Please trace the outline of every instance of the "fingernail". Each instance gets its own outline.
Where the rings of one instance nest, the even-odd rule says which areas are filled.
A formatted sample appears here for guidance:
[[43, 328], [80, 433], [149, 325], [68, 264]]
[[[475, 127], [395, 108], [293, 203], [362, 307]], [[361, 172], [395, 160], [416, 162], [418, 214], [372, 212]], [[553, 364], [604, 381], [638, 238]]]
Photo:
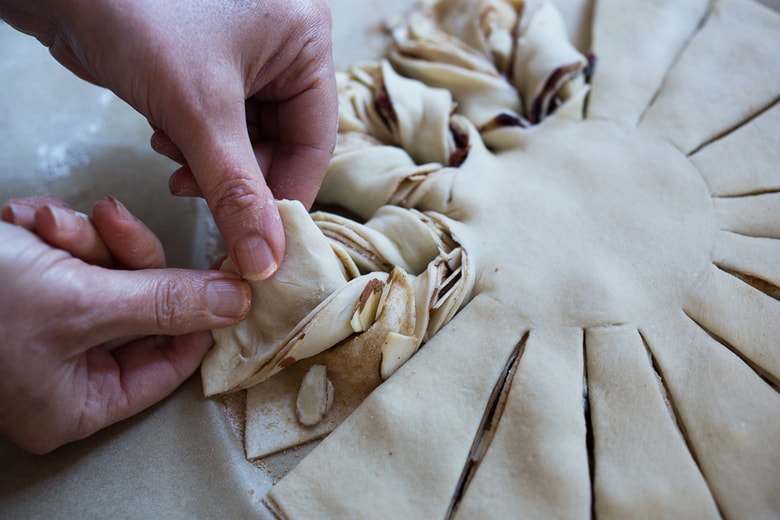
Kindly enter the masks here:
[[116, 217], [120, 220], [134, 220], [135, 218], [123, 204], [119, 201], [113, 197], [109, 196], [104, 199], [111, 204], [116, 214]]
[[87, 215], [82, 213], [69, 211], [55, 206], [46, 205], [42, 208], [48, 211], [52, 219], [57, 230], [66, 233], [71, 233], [80, 229], [88, 219]]
[[6, 222], [25, 227], [33, 226], [34, 222], [35, 208], [29, 206], [16, 204], [7, 204], [2, 211], [2, 220]]
[[214, 314], [218, 316], [232, 318], [242, 318], [248, 311], [250, 302], [249, 293], [246, 283], [239, 280], [221, 279], [217, 279], [208, 282], [207, 287], [207, 305], [209, 310]]
[[237, 243], [234, 250], [235, 256], [240, 273], [246, 278], [252, 280], [264, 280], [271, 276], [277, 269], [277, 265], [270, 247], [266, 241], [259, 237], [255, 237], [242, 240]]

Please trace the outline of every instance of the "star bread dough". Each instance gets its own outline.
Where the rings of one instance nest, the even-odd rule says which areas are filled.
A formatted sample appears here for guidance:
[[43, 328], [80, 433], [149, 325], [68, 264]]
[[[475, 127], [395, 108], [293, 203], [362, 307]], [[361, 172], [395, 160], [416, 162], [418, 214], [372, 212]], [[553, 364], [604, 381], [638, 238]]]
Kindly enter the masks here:
[[[279, 518], [508, 518], [521, 515], [536, 518], [774, 518], [780, 516], [780, 56], [780, 15], [750, 0], [632, 2], [601, 0], [594, 2], [590, 54], [570, 44], [566, 20], [550, 1], [428, 0], [391, 28], [393, 43], [384, 61], [358, 64], [339, 75], [339, 141], [317, 202], [335, 211], [306, 212], [298, 202], [278, 202], [289, 241], [285, 261], [276, 277], [254, 284], [254, 308], [244, 323], [219, 331], [202, 371], [207, 396], [247, 388], [247, 457], [260, 458], [320, 438], [320, 444], [270, 490], [263, 502]], [[324, 365], [333, 387], [333, 406], [316, 425], [297, 422], [294, 401], [309, 367]]]

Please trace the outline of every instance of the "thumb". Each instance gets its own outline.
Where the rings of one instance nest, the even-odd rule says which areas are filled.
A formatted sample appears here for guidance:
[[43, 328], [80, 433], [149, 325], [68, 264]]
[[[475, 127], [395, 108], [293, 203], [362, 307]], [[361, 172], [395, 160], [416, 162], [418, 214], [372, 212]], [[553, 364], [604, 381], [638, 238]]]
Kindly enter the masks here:
[[118, 337], [142, 335], [179, 335], [229, 326], [239, 322], [250, 310], [252, 292], [249, 284], [234, 274], [220, 271], [202, 271], [179, 269], [154, 269], [135, 271], [119, 271], [94, 267], [96, 276], [90, 277], [84, 290], [84, 308], [80, 309], [80, 322], [85, 324], [81, 344], [94, 345], [101, 344]]
[[177, 125], [175, 129], [165, 129], [166, 133], [182, 152], [203, 196], [207, 202], [232, 260], [241, 274], [249, 280], [261, 280], [269, 277], [277, 270], [283, 259], [285, 246], [284, 232], [276, 204], [258, 163], [248, 134], [243, 96], [238, 94], [234, 103], [212, 101], [213, 106], [201, 107], [192, 118], [191, 124]]

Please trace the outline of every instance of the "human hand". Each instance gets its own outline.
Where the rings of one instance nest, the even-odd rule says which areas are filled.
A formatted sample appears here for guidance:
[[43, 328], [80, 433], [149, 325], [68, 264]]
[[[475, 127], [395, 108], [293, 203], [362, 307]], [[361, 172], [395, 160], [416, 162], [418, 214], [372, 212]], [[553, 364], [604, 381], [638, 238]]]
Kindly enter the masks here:
[[168, 395], [196, 370], [213, 341], [208, 329], [231, 325], [243, 318], [250, 308], [251, 290], [246, 282], [227, 272], [166, 269], [163, 249], [155, 235], [113, 198], [96, 202], [92, 219], [71, 210], [56, 199], [46, 197], [14, 200], [3, 208], [0, 226], [0, 352], [0, 431], [29, 452], [44, 453], [70, 441], [84, 438], [104, 427], [137, 413]]
[[337, 96], [331, 52], [330, 15], [326, 0], [244, 0], [227, 2], [220, 0], [181, 0], [162, 2], [154, 0], [38, 0], [0, 0], [0, 15], [17, 28], [38, 38], [58, 61], [83, 78], [109, 88], [145, 116], [156, 130], [151, 145], [158, 151], [184, 165], [171, 176], [170, 189], [175, 195], [204, 195], [234, 263], [245, 277], [258, 280], [271, 275], [282, 261], [285, 241], [274, 198], [300, 199], [308, 208], [313, 203], [335, 143], [337, 126]]

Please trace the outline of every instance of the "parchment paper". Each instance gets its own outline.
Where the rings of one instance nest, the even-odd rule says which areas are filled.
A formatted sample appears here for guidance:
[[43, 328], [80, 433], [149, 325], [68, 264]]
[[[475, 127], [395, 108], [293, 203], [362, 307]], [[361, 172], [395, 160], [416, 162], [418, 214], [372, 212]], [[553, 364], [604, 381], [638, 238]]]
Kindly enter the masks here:
[[[106, 429], [86, 440], [70, 444], [46, 456], [30, 456], [0, 438], [0, 518], [240, 518], [265, 516], [258, 502], [275, 479], [307, 452], [303, 449], [259, 467], [245, 460], [242, 446], [232, 430], [221, 403], [203, 399], [199, 377], [193, 378], [166, 400], [136, 417]], [[206, 267], [217, 236], [202, 202], [170, 197], [166, 179], [176, 165], [152, 152], [147, 144], [151, 133], [146, 121], [110, 93], [80, 81], [55, 62], [35, 39], [20, 34], [0, 23], [0, 204], [13, 197], [45, 193], [59, 195], [79, 209], [89, 212], [93, 201], [107, 194], [120, 198], [162, 237], [172, 266]], [[377, 0], [333, 0], [335, 62], [339, 70], [360, 59], [379, 56], [385, 44], [378, 25], [389, 16], [406, 11], [414, 1], [384, 2]], [[588, 15], [589, 1], [560, 0], [575, 42], [587, 46], [588, 36], [577, 26], [577, 17]], [[771, 7], [780, 8], [778, 0], [765, 0]]]

